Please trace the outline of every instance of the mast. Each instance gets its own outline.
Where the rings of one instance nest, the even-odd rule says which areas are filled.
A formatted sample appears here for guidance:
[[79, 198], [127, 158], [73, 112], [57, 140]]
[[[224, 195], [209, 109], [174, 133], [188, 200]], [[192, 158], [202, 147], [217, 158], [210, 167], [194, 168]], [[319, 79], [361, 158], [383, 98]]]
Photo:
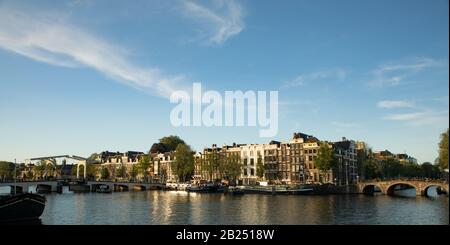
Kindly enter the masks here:
[[17, 190], [16, 185], [16, 159], [14, 159], [14, 195], [16, 195], [16, 188]]

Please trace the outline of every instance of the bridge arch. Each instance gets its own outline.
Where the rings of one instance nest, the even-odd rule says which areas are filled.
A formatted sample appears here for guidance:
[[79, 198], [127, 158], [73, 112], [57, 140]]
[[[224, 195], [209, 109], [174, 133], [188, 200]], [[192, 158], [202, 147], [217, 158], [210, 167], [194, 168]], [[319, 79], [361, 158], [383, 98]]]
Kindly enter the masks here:
[[371, 195], [375, 193], [376, 192], [376, 188], [378, 188], [380, 192], [383, 192], [383, 190], [380, 185], [374, 184], [366, 184], [368, 185], [364, 185], [362, 189], [362, 193], [364, 194]]
[[22, 190], [25, 189], [21, 186], [19, 185], [13, 186], [15, 185], [10, 185], [10, 193], [12, 194], [17, 193], [21, 193], [25, 192]]
[[445, 190], [448, 195], [448, 186], [441, 184], [435, 183], [431, 183], [427, 185], [422, 188], [422, 192], [421, 195], [424, 196], [428, 196], [428, 191], [430, 187], [439, 187]]
[[43, 194], [47, 194], [52, 192], [52, 186], [48, 184], [37, 184], [35, 189], [37, 193]]
[[419, 187], [414, 184], [410, 182], [400, 181], [401, 182], [396, 182], [392, 183], [386, 187], [386, 194], [392, 196], [396, 195], [394, 194], [395, 188], [399, 186], [410, 187], [414, 188], [416, 192], [417, 197], [418, 196], [422, 193], [420, 193], [421, 189]]

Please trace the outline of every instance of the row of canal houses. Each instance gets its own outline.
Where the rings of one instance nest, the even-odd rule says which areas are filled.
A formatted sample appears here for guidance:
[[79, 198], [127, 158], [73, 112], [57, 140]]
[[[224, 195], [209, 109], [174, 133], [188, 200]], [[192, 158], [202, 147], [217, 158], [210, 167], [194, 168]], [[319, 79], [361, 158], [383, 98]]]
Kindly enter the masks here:
[[[235, 144], [218, 146], [214, 144], [200, 152], [194, 153], [195, 164], [193, 181], [220, 181], [222, 174], [218, 171], [209, 171], [204, 167], [213, 159], [234, 157], [240, 161], [241, 171], [239, 180], [240, 184], [249, 185], [263, 182], [292, 184], [301, 183], [332, 183], [338, 185], [346, 185], [356, 183], [359, 178], [357, 168], [357, 151], [362, 149], [365, 145], [345, 138], [341, 141], [328, 143], [335, 153], [337, 165], [334, 169], [327, 171], [320, 171], [315, 164], [320, 142], [316, 137], [301, 133], [294, 133], [293, 138], [286, 142], [272, 141], [266, 144]], [[172, 163], [175, 157], [175, 152], [150, 152], [152, 166], [150, 177], [151, 181], [168, 182], [176, 182], [177, 178], [172, 171]], [[127, 171], [131, 171], [133, 165], [138, 164], [141, 158], [146, 153], [131, 151], [124, 153], [106, 151], [99, 155], [100, 164], [110, 169], [114, 169], [119, 165], [126, 166]], [[262, 176], [258, 176], [258, 166], [264, 169]]]

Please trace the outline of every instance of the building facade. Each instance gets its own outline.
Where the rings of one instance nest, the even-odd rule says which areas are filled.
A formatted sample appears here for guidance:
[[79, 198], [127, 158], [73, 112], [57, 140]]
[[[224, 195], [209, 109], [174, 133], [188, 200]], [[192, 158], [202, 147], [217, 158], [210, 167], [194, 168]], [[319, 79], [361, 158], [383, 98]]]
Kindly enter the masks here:
[[337, 163], [334, 170], [335, 182], [336, 185], [347, 185], [354, 184], [358, 183], [359, 179], [357, 168], [357, 159], [356, 142], [352, 140], [348, 140], [344, 137], [341, 141], [333, 143], [333, 147]]

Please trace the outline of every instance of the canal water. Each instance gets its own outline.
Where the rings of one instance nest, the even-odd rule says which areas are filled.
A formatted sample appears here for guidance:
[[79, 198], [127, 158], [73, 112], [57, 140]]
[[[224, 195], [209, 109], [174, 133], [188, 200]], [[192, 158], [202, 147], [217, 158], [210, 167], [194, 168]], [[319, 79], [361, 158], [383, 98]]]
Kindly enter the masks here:
[[395, 197], [376, 194], [373, 196], [353, 195], [302, 196], [266, 195], [248, 194], [240, 196], [217, 194], [205, 194], [169, 191], [118, 192], [110, 194], [93, 193], [77, 194], [66, 192], [62, 194], [47, 194], [47, 205], [41, 220], [43, 225], [64, 224], [122, 224], [126, 225], [141, 224], [162, 224], [166, 225], [179, 224], [183, 225], [212, 224], [290, 224], [297, 225], [367, 224], [371, 225], [384, 224], [449, 224], [449, 199], [446, 195], [437, 196], [434, 189], [429, 191], [432, 197], [414, 197], [415, 189], [399, 191]]

